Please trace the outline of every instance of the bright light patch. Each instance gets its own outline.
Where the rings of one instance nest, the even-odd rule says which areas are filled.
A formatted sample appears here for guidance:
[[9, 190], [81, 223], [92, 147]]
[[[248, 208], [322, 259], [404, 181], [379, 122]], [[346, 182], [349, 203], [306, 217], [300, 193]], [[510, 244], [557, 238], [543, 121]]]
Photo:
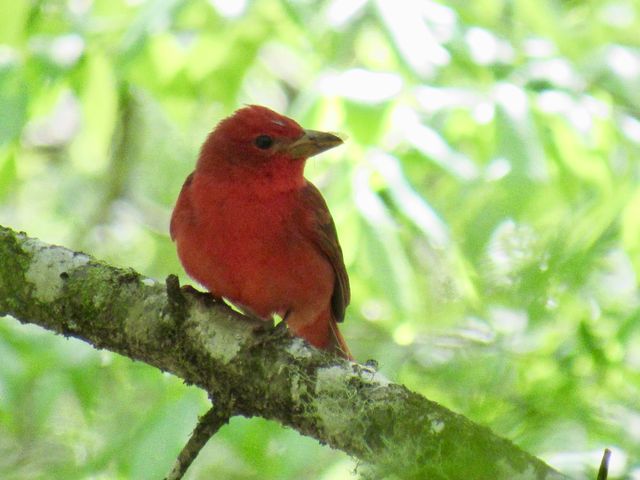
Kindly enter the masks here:
[[496, 99], [509, 116], [515, 119], [523, 120], [527, 116], [528, 108], [527, 109], [528, 99], [523, 89], [512, 84], [502, 83], [497, 85], [495, 92]]
[[431, 28], [427, 25], [423, 14], [420, 9], [420, 2], [398, 2], [394, 0], [378, 0], [376, 4], [381, 13], [381, 17], [386, 24], [400, 52], [405, 59], [419, 75], [430, 76], [436, 68], [448, 64], [450, 60], [450, 55], [447, 50], [440, 45]]
[[4, 67], [13, 64], [17, 62], [19, 57], [15, 49], [6, 45], [0, 45], [0, 67]]
[[620, 123], [621, 129], [625, 136], [636, 143], [640, 144], [640, 121], [630, 116], [624, 115]]
[[383, 319], [385, 314], [386, 310], [382, 301], [375, 299], [369, 299], [363, 303], [360, 312], [367, 320], [372, 321], [379, 321]]
[[[308, 66], [298, 52], [285, 44], [274, 41], [266, 44], [260, 49], [259, 56], [262, 66], [274, 74], [279, 79], [283, 81], [288, 85], [303, 89], [307, 82], [309, 74], [308, 70]], [[259, 75], [259, 80], [264, 82], [263, 75]]]
[[460, 153], [453, 150], [437, 132], [430, 128], [415, 122], [405, 131], [407, 141], [422, 153], [430, 158], [447, 171], [459, 178], [466, 180], [472, 180], [478, 176], [478, 169], [471, 159]]
[[482, 101], [477, 92], [460, 88], [440, 88], [434, 87], [422, 86], [415, 89], [415, 95], [421, 106], [425, 111], [433, 113], [443, 109], [454, 108], [474, 108]]
[[526, 311], [522, 310], [516, 310], [505, 307], [495, 306], [490, 309], [489, 314], [490, 321], [493, 327], [499, 332], [508, 335], [525, 332], [528, 322], [528, 316]]
[[422, 8], [422, 12], [427, 19], [434, 24], [452, 27], [454, 27], [457, 21], [457, 16], [454, 10], [440, 3], [428, 1], [421, 2]]
[[524, 45], [524, 50], [527, 56], [533, 58], [544, 58], [549, 57], [556, 54], [557, 50], [556, 49], [555, 44], [547, 39], [534, 37], [529, 39], [525, 40]]
[[412, 344], [415, 340], [415, 332], [413, 328], [408, 324], [402, 324], [394, 330], [393, 335], [394, 341], [399, 345], [404, 346]]
[[209, 0], [212, 6], [223, 16], [229, 18], [234, 18], [238, 17], [243, 14], [246, 8], [246, 0]]
[[499, 39], [490, 32], [484, 29], [476, 27], [472, 27], [465, 33], [465, 39], [469, 48], [472, 59], [479, 65], [489, 65], [501, 61], [509, 60], [513, 56], [513, 52], [509, 45]]
[[617, 28], [627, 28], [634, 24], [636, 20], [635, 10], [632, 7], [630, 3], [622, 2], [607, 2], [602, 8], [599, 13], [600, 18], [606, 23]]
[[68, 34], [56, 38], [52, 43], [50, 53], [53, 61], [59, 65], [66, 67], [73, 65], [79, 58], [84, 50], [85, 44], [83, 38], [76, 34]]
[[328, 94], [340, 96], [364, 103], [373, 104], [387, 100], [397, 95], [401, 90], [403, 86], [403, 80], [397, 75], [392, 73], [378, 72], [374, 72], [362, 69], [352, 69], [340, 74], [334, 74], [326, 76], [320, 81], [320, 87], [322, 91]]
[[589, 282], [593, 289], [596, 295], [595, 301], [598, 302], [598, 310], [596, 318], [601, 315], [600, 306], [603, 306], [607, 310], [621, 310], [625, 308], [636, 308], [640, 303], [640, 296], [637, 291], [637, 278], [631, 260], [625, 251], [620, 248], [610, 250], [601, 260], [601, 265], [600, 269], [592, 274]]
[[335, 0], [331, 2], [326, 11], [327, 22], [332, 26], [338, 28], [348, 23], [366, 4], [368, 0]]
[[614, 46], [609, 49], [607, 58], [610, 68], [618, 75], [625, 78], [630, 79], [640, 76], [640, 56], [632, 52], [628, 49], [620, 46]]
[[[72, 14], [79, 17], [86, 14], [91, 9], [93, 2], [92, 0], [69, 0], [67, 3], [67, 7]], [[130, 1], [126, 3], [130, 5], [134, 4], [134, 2]], [[142, 3], [139, 0], [138, 4]]]
[[565, 117], [569, 120], [573, 127], [583, 133], [587, 133], [591, 131], [593, 127], [593, 120], [596, 118], [608, 118], [610, 113], [606, 105], [593, 97], [585, 96], [576, 100], [570, 95], [564, 92], [549, 90], [541, 93], [537, 99], [537, 104], [540, 109], [545, 112]]
[[564, 59], [556, 58], [551, 59], [535, 61], [530, 64], [529, 75], [534, 79], [545, 80], [555, 85], [571, 89], [577, 89], [582, 87], [584, 83], [582, 79], [575, 73], [570, 63]]
[[28, 146], [45, 147], [57, 147], [66, 144], [72, 140], [77, 133], [80, 127], [80, 106], [76, 97], [70, 91], [65, 91], [61, 95], [53, 110], [48, 116], [30, 121], [24, 130], [23, 140]]
[[501, 157], [493, 160], [487, 167], [485, 171], [485, 178], [490, 181], [495, 181], [499, 180], [509, 174], [511, 170], [511, 164], [506, 158]]
[[493, 103], [487, 102], [479, 102], [472, 111], [472, 115], [474, 119], [477, 123], [482, 125], [490, 123], [493, 119], [495, 115], [495, 107]]

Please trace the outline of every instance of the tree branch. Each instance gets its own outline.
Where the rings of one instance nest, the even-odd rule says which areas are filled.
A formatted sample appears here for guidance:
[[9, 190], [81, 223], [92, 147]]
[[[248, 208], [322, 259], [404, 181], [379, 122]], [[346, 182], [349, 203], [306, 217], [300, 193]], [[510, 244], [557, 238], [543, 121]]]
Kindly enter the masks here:
[[222, 402], [217, 402], [217, 404], [211, 407], [199, 420], [189, 440], [180, 453], [172, 470], [166, 478], [166, 480], [178, 480], [182, 479], [188, 468], [211, 437], [224, 425], [228, 423], [231, 413]]
[[527, 454], [508, 441], [406, 388], [389, 382], [374, 370], [311, 348], [300, 339], [291, 337], [282, 329], [265, 328], [265, 323], [245, 317], [205, 294], [175, 288], [175, 282], [164, 285], [128, 269], [119, 269], [93, 259], [87, 255], [44, 243], [0, 226], [0, 314], [10, 314], [23, 323], [33, 323], [63, 335], [79, 338], [97, 347], [113, 351], [169, 372], [206, 390], [211, 398], [233, 398], [233, 412], [247, 417], [256, 416], [272, 419], [373, 465], [374, 476], [392, 475], [397, 478], [464, 479], [547, 479], [564, 477], [536, 458]]

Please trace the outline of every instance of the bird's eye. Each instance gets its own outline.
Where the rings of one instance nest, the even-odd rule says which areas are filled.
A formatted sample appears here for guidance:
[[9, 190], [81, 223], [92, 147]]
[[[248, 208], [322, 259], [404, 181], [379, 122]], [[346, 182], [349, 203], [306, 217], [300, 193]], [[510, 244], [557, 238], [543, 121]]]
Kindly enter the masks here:
[[265, 150], [271, 147], [274, 143], [273, 138], [267, 135], [259, 135], [255, 140], [254, 142], [257, 147]]

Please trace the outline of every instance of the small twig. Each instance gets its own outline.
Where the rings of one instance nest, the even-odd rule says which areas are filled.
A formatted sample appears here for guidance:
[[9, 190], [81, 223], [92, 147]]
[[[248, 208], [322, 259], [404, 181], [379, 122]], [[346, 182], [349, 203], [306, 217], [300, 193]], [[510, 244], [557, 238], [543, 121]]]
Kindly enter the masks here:
[[608, 471], [611, 454], [611, 450], [605, 448], [598, 473], [597, 480], [607, 480], [608, 476]]
[[178, 456], [176, 461], [171, 471], [165, 480], [180, 480], [184, 475], [201, 450], [209, 440], [223, 425], [227, 424], [231, 416], [230, 406], [230, 402], [216, 402], [199, 420], [188, 441]]

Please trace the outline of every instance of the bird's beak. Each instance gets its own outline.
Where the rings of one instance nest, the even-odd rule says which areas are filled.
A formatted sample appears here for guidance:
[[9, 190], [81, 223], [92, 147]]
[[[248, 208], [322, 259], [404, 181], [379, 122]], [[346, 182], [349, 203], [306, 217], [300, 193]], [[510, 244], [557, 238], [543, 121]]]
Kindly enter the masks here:
[[304, 134], [299, 138], [285, 148], [286, 152], [294, 159], [300, 159], [310, 157], [337, 146], [343, 143], [343, 139], [332, 133], [310, 130], [304, 130]]

